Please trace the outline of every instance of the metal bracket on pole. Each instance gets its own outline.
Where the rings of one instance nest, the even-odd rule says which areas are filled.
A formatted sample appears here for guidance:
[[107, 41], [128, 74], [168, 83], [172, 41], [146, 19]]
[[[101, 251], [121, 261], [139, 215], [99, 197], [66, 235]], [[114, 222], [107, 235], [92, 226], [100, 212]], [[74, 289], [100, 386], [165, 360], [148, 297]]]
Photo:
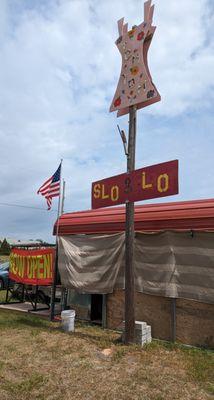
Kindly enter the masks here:
[[117, 127], [121, 137], [123, 143], [125, 155], [128, 156], [129, 152], [128, 154], [128, 147], [127, 142], [126, 135], [123, 129], [122, 131], [119, 126], [118, 124]]

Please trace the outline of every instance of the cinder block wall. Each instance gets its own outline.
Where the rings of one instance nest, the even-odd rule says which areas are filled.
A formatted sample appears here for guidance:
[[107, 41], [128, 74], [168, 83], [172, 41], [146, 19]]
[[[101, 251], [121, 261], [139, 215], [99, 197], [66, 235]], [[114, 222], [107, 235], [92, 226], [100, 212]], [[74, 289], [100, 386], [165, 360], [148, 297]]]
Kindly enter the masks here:
[[[192, 300], [176, 299], [176, 340], [186, 344], [197, 346], [205, 346], [214, 348], [214, 306], [209, 304], [201, 303]], [[146, 321], [152, 328], [152, 336], [157, 339], [170, 340], [171, 338], [171, 299], [163, 297], [147, 295], [140, 293], [136, 293], [136, 320]], [[121, 327], [121, 324], [124, 319], [124, 290], [116, 290], [107, 296], [107, 327], [111, 329], [117, 329]]]

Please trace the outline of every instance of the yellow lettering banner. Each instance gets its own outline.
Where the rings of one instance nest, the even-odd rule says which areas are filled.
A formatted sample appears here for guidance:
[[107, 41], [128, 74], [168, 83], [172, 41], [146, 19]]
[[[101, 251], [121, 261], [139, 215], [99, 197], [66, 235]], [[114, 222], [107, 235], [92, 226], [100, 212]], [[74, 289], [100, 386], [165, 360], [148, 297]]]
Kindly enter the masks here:
[[55, 254], [55, 249], [51, 248], [44, 248], [46, 249], [31, 250], [27, 250], [13, 249], [11, 253], [10, 258], [9, 278], [17, 282], [28, 284], [39, 285], [49, 285], [52, 283], [53, 275], [53, 269]]

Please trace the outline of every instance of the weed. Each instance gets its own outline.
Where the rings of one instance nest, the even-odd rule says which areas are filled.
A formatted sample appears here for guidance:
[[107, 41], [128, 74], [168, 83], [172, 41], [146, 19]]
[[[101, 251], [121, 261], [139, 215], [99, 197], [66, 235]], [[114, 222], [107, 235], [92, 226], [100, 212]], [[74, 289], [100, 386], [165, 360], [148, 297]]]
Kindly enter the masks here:
[[39, 388], [46, 383], [48, 379], [44, 376], [34, 372], [30, 377], [19, 382], [13, 383], [15, 382], [6, 381], [2, 384], [2, 388], [8, 392], [12, 393], [14, 395], [20, 395], [24, 393], [25, 395], [29, 394], [30, 397], [32, 390], [36, 388], [38, 391], [38, 387]]
[[4, 365], [5, 365], [3, 361], [0, 361], [0, 373], [2, 369], [3, 371]]
[[118, 362], [123, 358], [127, 351], [127, 348], [124, 346], [117, 346], [113, 354], [112, 359], [113, 362]]
[[214, 384], [212, 383], [208, 383], [206, 388], [209, 393], [213, 395], [214, 395]]
[[194, 350], [189, 350], [189, 353], [185, 352], [189, 366], [188, 372], [195, 381], [200, 382], [204, 382], [208, 380], [214, 379], [214, 356], [212, 352], [204, 350], [192, 349]]

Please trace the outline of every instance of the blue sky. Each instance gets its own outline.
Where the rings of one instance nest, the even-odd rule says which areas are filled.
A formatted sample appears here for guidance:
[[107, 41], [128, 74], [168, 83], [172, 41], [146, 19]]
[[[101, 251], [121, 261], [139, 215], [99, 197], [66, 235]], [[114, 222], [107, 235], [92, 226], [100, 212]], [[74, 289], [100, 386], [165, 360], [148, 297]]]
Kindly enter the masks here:
[[[124, 16], [130, 27], [143, 21], [143, 1], [111, 0], [1, 0], [0, 5], [0, 141], [0, 164], [1, 168], [0, 191], [0, 235], [23, 239], [38, 238], [52, 240], [52, 228], [57, 211], [47, 212], [44, 199], [36, 194], [37, 189], [56, 169], [63, 157], [63, 177], [66, 182], [65, 212], [91, 208], [90, 196], [91, 182], [123, 172], [127, 165], [116, 126], [118, 122], [124, 131], [128, 131], [128, 116], [116, 119], [116, 114], [109, 114], [109, 108], [119, 77], [121, 62], [119, 53], [114, 43], [117, 38], [117, 20]], [[154, 0], [155, 7], [154, 22], [157, 28], [149, 54], [149, 64], [153, 79], [162, 97], [162, 102], [138, 111], [136, 168], [178, 158], [180, 162], [180, 194], [161, 201], [174, 201], [214, 197], [213, 129], [214, 73], [214, 8], [212, 2], [204, 0]], [[25, 205], [42, 208], [42, 210], [6, 206], [2, 203]], [[56, 199], [52, 207], [56, 211], [57, 205]]]

